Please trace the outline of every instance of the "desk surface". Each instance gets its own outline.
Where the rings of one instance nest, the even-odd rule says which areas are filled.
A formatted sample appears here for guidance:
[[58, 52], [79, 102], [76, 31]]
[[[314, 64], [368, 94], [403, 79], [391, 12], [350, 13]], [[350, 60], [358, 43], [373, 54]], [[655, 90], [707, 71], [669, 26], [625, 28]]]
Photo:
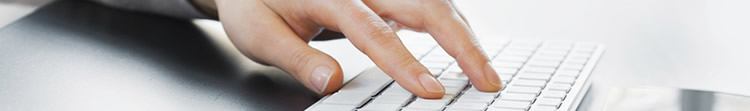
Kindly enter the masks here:
[[20, 20], [0, 29], [0, 81], [0, 110], [16, 111], [23, 110], [38, 110], [42, 111], [57, 110], [147, 110], [173, 111], [196, 110], [302, 110], [317, 100], [316, 96], [278, 69], [257, 65], [246, 59], [227, 46], [227, 39], [216, 39], [206, 36], [212, 33], [205, 33], [190, 21], [180, 20], [152, 15], [116, 10], [83, 1], [65, 0], [53, 3]]
[[[0, 103], [3, 110], [213, 110], [301, 110], [316, 100], [314, 95], [278, 69], [261, 66], [242, 57], [229, 43], [216, 22], [208, 21], [187, 21], [111, 9], [86, 2], [69, 0], [54, 3], [0, 30]], [[552, 39], [600, 42], [607, 45], [608, 49], [592, 77], [593, 89], [586, 106], [599, 100], [596, 96], [610, 87], [655, 86], [710, 90], [745, 95], [750, 95], [750, 81], [744, 80], [750, 77], [743, 69], [750, 64], [749, 35], [750, 17], [741, 1], [719, 0], [641, 0], [619, 1], [584, 0], [564, 1], [544, 0], [522, 1], [500, 0], [493, 4], [486, 1], [457, 1], [457, 5], [467, 17], [478, 35], [484, 40], [496, 38]], [[347, 78], [351, 78], [362, 69], [373, 65], [343, 39], [324, 42], [313, 42], [313, 46], [329, 53], [342, 63]]]

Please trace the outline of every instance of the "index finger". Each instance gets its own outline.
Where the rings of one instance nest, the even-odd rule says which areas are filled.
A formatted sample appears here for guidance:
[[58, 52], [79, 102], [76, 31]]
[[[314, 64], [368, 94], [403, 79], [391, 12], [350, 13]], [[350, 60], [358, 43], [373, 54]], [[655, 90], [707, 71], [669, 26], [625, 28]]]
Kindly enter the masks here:
[[499, 91], [502, 87], [499, 77], [489, 63], [489, 60], [480, 49], [470, 28], [461, 15], [455, 9], [450, 2], [438, 2], [435, 4], [423, 5], [426, 6], [431, 6], [427, 8], [432, 10], [426, 10], [424, 18], [426, 31], [429, 32], [444, 49], [448, 53], [456, 59], [458, 64], [466, 75], [470, 78], [471, 83], [478, 89], [482, 91]]
[[336, 4], [338, 9], [332, 9], [328, 12], [336, 12], [334, 19], [337, 28], [344, 33], [355, 46], [357, 48], [368, 56], [377, 66], [391, 77], [400, 85], [417, 96], [424, 98], [441, 98], [444, 94], [443, 86], [431, 75], [427, 69], [411, 55], [388, 24], [383, 20], [374, 12], [370, 9], [361, 1], [353, 0], [355, 1], [348, 1], [343, 4]]

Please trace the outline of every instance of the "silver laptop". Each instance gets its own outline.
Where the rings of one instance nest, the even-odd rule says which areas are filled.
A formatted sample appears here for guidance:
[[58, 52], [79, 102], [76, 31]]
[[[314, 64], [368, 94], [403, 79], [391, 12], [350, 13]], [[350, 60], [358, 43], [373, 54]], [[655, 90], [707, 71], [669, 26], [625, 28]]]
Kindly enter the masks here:
[[423, 40], [403, 40], [407, 47], [430, 71], [445, 87], [446, 94], [440, 99], [425, 99], [416, 97], [397, 84], [377, 67], [365, 70], [344, 85], [339, 91], [324, 97], [314, 104], [306, 109], [306, 111], [452, 111], [572, 111], [576, 109], [590, 86], [589, 77], [605, 48], [601, 44], [569, 41], [507, 40], [480, 40], [480, 44], [485, 52], [491, 59], [491, 63], [502, 79], [504, 89], [498, 92], [481, 92], [474, 88], [452, 58], [433, 41], [434, 40]]

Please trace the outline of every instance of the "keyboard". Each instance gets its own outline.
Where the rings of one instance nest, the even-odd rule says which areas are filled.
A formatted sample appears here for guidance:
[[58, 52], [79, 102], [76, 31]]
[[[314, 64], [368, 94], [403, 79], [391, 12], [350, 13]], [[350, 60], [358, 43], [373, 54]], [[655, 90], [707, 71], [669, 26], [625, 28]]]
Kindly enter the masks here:
[[491, 60], [492, 66], [502, 79], [503, 89], [498, 92], [482, 92], [472, 87], [467, 78], [455, 62], [456, 61], [434, 42], [407, 42], [407, 49], [426, 66], [429, 70], [445, 87], [445, 95], [440, 99], [425, 99], [416, 97], [396, 83], [377, 67], [365, 70], [348, 82], [338, 91], [325, 97], [306, 109], [306, 111], [571, 111], [575, 110], [590, 86], [588, 78], [595, 66], [596, 62], [605, 49], [601, 44], [580, 42], [564, 41], [507, 40], [494, 40], [492, 41], [480, 41], [481, 47]]

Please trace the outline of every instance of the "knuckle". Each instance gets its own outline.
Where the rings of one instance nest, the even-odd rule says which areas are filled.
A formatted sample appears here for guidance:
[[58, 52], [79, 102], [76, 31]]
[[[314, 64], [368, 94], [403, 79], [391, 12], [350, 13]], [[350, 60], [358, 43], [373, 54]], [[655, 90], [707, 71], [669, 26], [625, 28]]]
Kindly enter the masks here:
[[381, 25], [386, 25], [384, 24], [374, 24], [373, 27], [375, 29], [370, 30], [366, 33], [372, 37], [368, 37], [375, 42], [375, 43], [388, 46], [393, 45], [394, 41], [398, 41], [398, 39], [394, 34], [394, 33], [387, 25], [385, 26], [378, 26]]
[[[425, 72], [426, 71], [421, 64], [421, 63], [418, 62], [410, 56], [399, 56], [399, 57], [392, 60], [394, 61], [389, 63], [393, 63], [389, 66], [387, 66], [389, 71], [388, 70], [389, 74], [400, 74], [398, 73], [396, 73], [400, 71], [404, 73], [400, 73], [402, 74], [420, 74]], [[412, 76], [410, 75], [395, 75], [398, 76]]]
[[312, 63], [312, 59], [310, 58], [314, 58], [316, 54], [314, 51], [307, 50], [304, 48], [295, 48], [291, 50], [291, 54], [289, 58], [286, 62], [282, 63], [290, 67], [287, 68], [289, 71], [297, 74], [302, 73], [299, 71], [303, 71], [303, 67], [304, 68]]
[[461, 61], [472, 62], [472, 63], [477, 62], [475, 63], [489, 62], [489, 59], [483, 51], [479, 50], [479, 48], [470, 47], [466, 47], [463, 51], [460, 52], [470, 52], [468, 53], [456, 53], [456, 59]]
[[450, 8], [452, 3], [450, 0], [421, 0], [421, 2], [429, 6], [433, 7]]

